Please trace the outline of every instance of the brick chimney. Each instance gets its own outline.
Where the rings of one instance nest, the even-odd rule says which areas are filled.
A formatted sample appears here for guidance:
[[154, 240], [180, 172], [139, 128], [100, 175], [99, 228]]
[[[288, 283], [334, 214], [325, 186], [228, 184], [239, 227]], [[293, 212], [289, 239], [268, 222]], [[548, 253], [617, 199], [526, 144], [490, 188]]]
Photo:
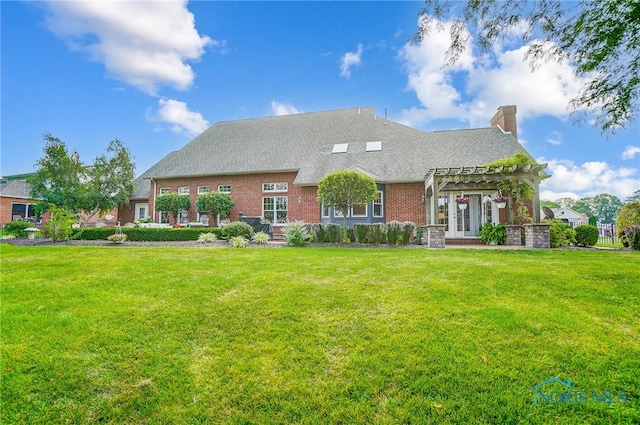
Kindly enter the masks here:
[[500, 106], [494, 116], [491, 120], [491, 127], [499, 126], [504, 132], [510, 132], [517, 140], [517, 134], [516, 115], [517, 109], [515, 105], [507, 105], [505, 106]]

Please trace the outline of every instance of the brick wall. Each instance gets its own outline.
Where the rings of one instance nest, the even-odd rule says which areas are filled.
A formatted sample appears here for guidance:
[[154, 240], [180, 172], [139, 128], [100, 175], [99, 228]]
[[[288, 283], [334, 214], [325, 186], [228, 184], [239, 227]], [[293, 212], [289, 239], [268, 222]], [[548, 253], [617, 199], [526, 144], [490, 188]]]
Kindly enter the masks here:
[[[189, 212], [189, 221], [195, 221], [197, 216], [195, 206], [198, 186], [209, 186], [211, 191], [217, 191], [219, 185], [231, 185], [231, 197], [235, 205], [232, 209], [230, 217], [232, 221], [237, 220], [240, 212], [247, 216], [262, 216], [262, 198], [266, 196], [288, 196], [288, 214], [289, 220], [303, 220], [309, 223], [315, 223], [320, 221], [320, 207], [317, 201], [317, 186], [294, 186], [293, 182], [297, 174], [295, 171], [286, 173], [274, 173], [201, 177], [156, 180], [151, 189], [150, 209], [153, 208], [153, 197], [158, 195], [160, 188], [167, 187], [173, 192], [177, 192], [178, 187], [189, 186], [189, 196], [192, 206]], [[424, 191], [424, 184], [420, 183], [392, 184], [386, 185], [385, 200], [385, 209], [387, 221], [393, 220], [414, 222], [419, 225], [425, 225], [425, 208], [422, 198]], [[279, 183], [288, 182], [288, 192], [262, 192], [262, 183]], [[134, 211], [129, 212], [127, 207], [120, 211], [122, 222], [132, 221]], [[156, 222], [158, 219], [158, 212], [150, 211]]]
[[386, 214], [386, 221], [396, 220], [399, 221], [410, 221], [422, 226], [426, 224], [426, 218], [425, 205], [422, 201], [422, 197], [424, 193], [424, 183], [419, 182], [418, 183], [386, 184], [385, 202]]

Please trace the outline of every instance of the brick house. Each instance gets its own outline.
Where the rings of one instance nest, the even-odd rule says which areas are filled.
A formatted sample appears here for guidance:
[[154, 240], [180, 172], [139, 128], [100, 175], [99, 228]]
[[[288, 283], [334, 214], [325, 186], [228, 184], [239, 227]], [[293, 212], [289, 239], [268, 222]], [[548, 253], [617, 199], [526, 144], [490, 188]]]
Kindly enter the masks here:
[[36, 217], [35, 207], [38, 201], [31, 198], [31, 186], [23, 180], [19, 179], [10, 180], [5, 183], [0, 184], [0, 226], [12, 221], [27, 219], [31, 221], [36, 225], [39, 221]]
[[[303, 220], [308, 223], [327, 222], [342, 223], [342, 218], [331, 208], [325, 208], [316, 201], [317, 182], [328, 173], [346, 168], [366, 173], [377, 181], [379, 197], [367, 206], [354, 206], [348, 215], [348, 224], [364, 222], [412, 221], [419, 225], [444, 224], [447, 238], [477, 238], [479, 227], [486, 222], [506, 222], [506, 213], [489, 200], [497, 191], [496, 181], [507, 178], [525, 179], [535, 192], [530, 212], [537, 223], [540, 219], [538, 189], [540, 179], [546, 177], [544, 164], [524, 169], [504, 170], [487, 169], [483, 165], [525, 150], [516, 139], [516, 106], [499, 107], [490, 127], [464, 130], [423, 132], [375, 115], [372, 107], [279, 116], [216, 123], [179, 150], [170, 153], [137, 179], [138, 189], [128, 209], [122, 208], [119, 215], [124, 222], [151, 216], [156, 223], [169, 219], [154, 211], [154, 200], [160, 194], [174, 192], [190, 197], [192, 208], [180, 214], [180, 222], [208, 221], [209, 217], [195, 210], [197, 194], [213, 191], [228, 192], [235, 203], [229, 218], [236, 221], [240, 215], [258, 216], [274, 225], [274, 233], [288, 221]], [[463, 211], [453, 207], [455, 197], [461, 193], [470, 198], [469, 207]]]

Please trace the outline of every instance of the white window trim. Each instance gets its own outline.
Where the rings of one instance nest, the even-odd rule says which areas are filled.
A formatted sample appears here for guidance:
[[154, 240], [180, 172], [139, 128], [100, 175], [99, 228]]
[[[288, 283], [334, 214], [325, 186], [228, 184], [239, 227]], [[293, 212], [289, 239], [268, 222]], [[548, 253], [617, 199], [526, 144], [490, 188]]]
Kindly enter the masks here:
[[[264, 200], [268, 198], [273, 198], [274, 210], [268, 210], [269, 212], [273, 212], [273, 221], [270, 222], [274, 226], [286, 226], [289, 217], [288, 214], [288, 208], [289, 204], [287, 196], [263, 196], [262, 199], [262, 218], [266, 220], [265, 215]], [[286, 202], [287, 210], [279, 210], [282, 211], [286, 211], [287, 220], [286, 219], [284, 223], [277, 223], [277, 214], [278, 210], [276, 208], [277, 202], [276, 198], [285, 198]]]
[[[379, 203], [375, 202], [376, 201], [375, 199], [372, 203], [372, 217], [379, 218], [384, 217], [384, 192], [379, 190], [378, 192], [380, 201]], [[381, 211], [380, 215], [376, 215], [375, 212], [375, 208], [376, 204], [381, 206], [380, 211]]]
[[159, 195], [168, 194], [166, 193], [171, 193], [171, 189], [168, 187], [163, 187], [159, 188]]
[[[218, 185], [218, 192], [221, 193], [230, 194], [231, 192], [231, 185]], [[228, 188], [226, 187], [230, 188], [227, 190], [222, 190], [222, 188]]]
[[[331, 214], [331, 210], [330, 207], [326, 207], [324, 203], [322, 203], [321, 206], [321, 214], [323, 218], [330, 218]], [[326, 210], [326, 215], [325, 213]]]
[[365, 211], [364, 215], [355, 215], [353, 211], [353, 205], [349, 210], [349, 217], [359, 218], [368, 217], [368, 204], [365, 204]]
[[177, 193], [180, 195], [189, 195], [190, 193], [190, 187], [188, 186], [181, 186], [183, 187], [178, 187]]
[[[197, 194], [201, 194], [210, 193], [210, 186], [198, 186], [197, 189]], [[206, 191], [200, 190], [203, 189], [206, 188]]]
[[[286, 182], [279, 182], [273, 183], [269, 182], [271, 183], [263, 183], [262, 186], [262, 192], [269, 193], [279, 193], [288, 192], [288, 183]], [[269, 185], [273, 185], [274, 189], [267, 189], [266, 186]], [[282, 185], [285, 187], [279, 189], [277, 185]]]

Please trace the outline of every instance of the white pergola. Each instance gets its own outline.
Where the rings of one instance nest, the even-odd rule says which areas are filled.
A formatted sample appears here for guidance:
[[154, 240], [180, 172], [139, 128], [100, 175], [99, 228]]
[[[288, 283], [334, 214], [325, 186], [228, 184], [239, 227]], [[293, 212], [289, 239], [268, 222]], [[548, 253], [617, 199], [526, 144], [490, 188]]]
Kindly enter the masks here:
[[550, 176], [544, 171], [548, 164], [529, 164], [507, 167], [486, 167], [482, 166], [470, 167], [430, 168], [425, 176], [425, 186], [426, 224], [436, 225], [437, 200], [438, 194], [447, 190], [497, 190], [497, 183], [502, 181], [515, 180], [525, 182], [533, 191], [533, 217], [534, 223], [540, 223], [540, 210], [539, 187], [540, 182]]

